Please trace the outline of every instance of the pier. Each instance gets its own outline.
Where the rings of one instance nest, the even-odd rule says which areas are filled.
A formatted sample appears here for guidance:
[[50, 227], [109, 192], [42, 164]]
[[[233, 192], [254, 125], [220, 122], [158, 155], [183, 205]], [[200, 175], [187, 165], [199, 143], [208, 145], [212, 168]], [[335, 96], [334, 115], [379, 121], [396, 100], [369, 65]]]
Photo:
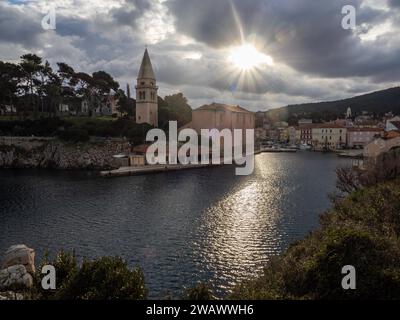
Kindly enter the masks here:
[[115, 170], [101, 171], [100, 175], [104, 177], [109, 177], [128, 176], [139, 175], [164, 172], [183, 170], [203, 168], [223, 165], [222, 163], [220, 164], [176, 164], [172, 165], [166, 164], [168, 165], [149, 165], [133, 167], [121, 167]]

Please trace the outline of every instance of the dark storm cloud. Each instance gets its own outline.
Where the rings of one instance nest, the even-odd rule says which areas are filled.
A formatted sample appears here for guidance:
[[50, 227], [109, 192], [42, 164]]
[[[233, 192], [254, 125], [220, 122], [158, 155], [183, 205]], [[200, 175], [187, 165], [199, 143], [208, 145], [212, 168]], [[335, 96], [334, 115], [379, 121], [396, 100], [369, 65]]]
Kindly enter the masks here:
[[313, 98], [329, 95], [329, 92], [335, 88], [323, 86], [313, 83], [302, 78], [293, 79], [291, 76], [287, 77], [282, 75], [287, 75], [282, 70], [278, 71], [274, 71], [271, 69], [260, 69], [253, 71], [251, 76], [247, 77], [241, 77], [240, 73], [230, 72], [226, 72], [226, 67], [217, 60], [209, 59], [204, 59], [200, 64], [198, 61], [189, 59], [176, 59], [155, 55], [153, 60], [157, 62], [156, 74], [159, 81], [177, 86], [183, 86], [188, 84], [201, 88], [207, 88], [217, 90], [220, 92], [227, 91], [232, 91], [233, 87], [235, 92], [250, 94], [253, 98], [265, 94], [283, 94]]
[[398, 0], [388, 0], [389, 7], [390, 6], [396, 8], [400, 8], [400, 1]]
[[[120, 6], [120, 1], [110, 1], [109, 9], [93, 0], [66, 2], [57, 9], [57, 30], [45, 31], [40, 28], [47, 1], [39, 0], [20, 3], [0, 1], [0, 57], [16, 61], [22, 53], [35, 52], [51, 62], [65, 61], [80, 70], [90, 73], [99, 70], [105, 70], [114, 76], [124, 88], [127, 81], [133, 88], [146, 42], [147, 43], [160, 87], [161, 96], [182, 90], [190, 99], [203, 103], [222, 100], [226, 97], [232, 97], [232, 103], [246, 103], [249, 107], [254, 106], [272, 105], [341, 98], [387, 87], [398, 81], [400, 41], [398, 37], [400, 18], [400, 10], [379, 10], [360, 5], [364, 0], [216, 0], [170, 0], [163, 2], [152, 0], [126, 0]], [[259, 45], [258, 49], [273, 57], [276, 65], [259, 69], [249, 78], [240, 79], [237, 67], [229, 66], [227, 46], [240, 45], [242, 29], [245, 40], [253, 39]], [[343, 4], [353, 4], [357, 9], [358, 29], [354, 32], [341, 29], [341, 9]], [[377, 25], [388, 21], [393, 23], [393, 28], [372, 41], [362, 42], [359, 37], [368, 34]], [[389, 5], [397, 9], [399, 1], [387, 0]], [[153, 42], [148, 39], [157, 34], [163, 35]]]
[[39, 42], [39, 37], [42, 32], [41, 23], [42, 17], [33, 11], [29, 16], [24, 10], [16, 10], [5, 3], [0, 3], [0, 41], [23, 45], [31, 48], [37, 46]]
[[[242, 1], [236, 0], [205, 0], [201, 1], [193, 0], [172, 0], [168, 5], [171, 11], [176, 17], [176, 26], [179, 31], [211, 46], [220, 47], [235, 44], [240, 40], [239, 29], [241, 24], [245, 35], [258, 34], [265, 44], [264, 50], [276, 60], [289, 65], [300, 71], [329, 77], [364, 76], [376, 76], [382, 78], [386, 74], [389, 81], [394, 71], [400, 72], [400, 47], [399, 43], [389, 44], [390, 39], [381, 38], [370, 42], [362, 42], [356, 32], [342, 29], [341, 22], [343, 17], [341, 10], [344, 5], [353, 5], [357, 11], [357, 22], [361, 32], [367, 32], [376, 24], [384, 22], [389, 17], [386, 12], [362, 6], [362, 0], [325, 0], [321, 1], [307, 0], [283, 0], [279, 1], [257, 0]], [[235, 18], [234, 10], [236, 10], [240, 25]]]
[[137, 27], [137, 21], [144, 13], [152, 8], [151, 2], [147, 0], [126, 0], [120, 8], [111, 10], [110, 14], [115, 21], [120, 24], [129, 26], [133, 27]]

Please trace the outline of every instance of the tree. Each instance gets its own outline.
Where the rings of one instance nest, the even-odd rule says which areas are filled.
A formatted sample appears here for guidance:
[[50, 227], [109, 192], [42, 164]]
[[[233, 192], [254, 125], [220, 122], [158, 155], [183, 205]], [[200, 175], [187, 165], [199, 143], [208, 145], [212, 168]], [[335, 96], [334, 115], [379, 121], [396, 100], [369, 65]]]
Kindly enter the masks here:
[[39, 76], [40, 72], [42, 69], [42, 58], [34, 54], [26, 54], [21, 57], [22, 61], [20, 63], [21, 70], [23, 75], [22, 79], [24, 83], [22, 87], [26, 94], [30, 95], [30, 107], [34, 112], [35, 118], [38, 111], [38, 104], [34, 102], [34, 95], [37, 89], [41, 83]]
[[70, 103], [75, 100], [76, 96], [75, 87], [79, 81], [75, 76], [75, 72], [73, 68], [67, 64], [62, 62], [57, 62], [58, 70], [57, 74], [60, 82], [60, 99], [59, 103], [64, 103], [62, 102], [67, 101]]
[[192, 109], [188, 103], [187, 99], [183, 96], [182, 92], [174, 95], [166, 96], [163, 101], [160, 97], [158, 101], [159, 109], [159, 122], [160, 128], [168, 128], [168, 121], [177, 121], [179, 127], [184, 125], [191, 121], [192, 117]]
[[135, 100], [128, 97], [122, 89], [120, 89], [116, 92], [117, 104], [117, 109], [120, 113], [120, 115], [127, 114], [128, 116], [132, 116], [133, 114], [135, 104]]
[[76, 92], [80, 98], [81, 98], [87, 101], [89, 109], [89, 115], [91, 115], [95, 106], [93, 87], [93, 79], [89, 74], [81, 72], [74, 74], [74, 80], [76, 83]]
[[[101, 106], [107, 103], [108, 96], [110, 95], [111, 91], [117, 92], [119, 88], [119, 83], [113, 79], [111, 75], [104, 71], [99, 71], [92, 74], [93, 84], [93, 88], [92, 93], [94, 96], [97, 106]], [[101, 107], [99, 112], [102, 112]]]
[[22, 74], [20, 67], [18, 65], [10, 63], [5, 63], [0, 61], [0, 108], [4, 110], [5, 106], [9, 106], [14, 107], [17, 105], [17, 100], [18, 94], [20, 90], [20, 86], [19, 85], [21, 80]]
[[44, 104], [43, 97], [46, 93], [47, 86], [53, 73], [53, 71], [48, 61], [47, 61], [42, 65], [41, 65], [39, 70], [38, 71], [40, 79], [40, 82], [37, 88], [37, 94], [38, 92], [40, 99], [41, 111], [43, 114], [44, 110]]

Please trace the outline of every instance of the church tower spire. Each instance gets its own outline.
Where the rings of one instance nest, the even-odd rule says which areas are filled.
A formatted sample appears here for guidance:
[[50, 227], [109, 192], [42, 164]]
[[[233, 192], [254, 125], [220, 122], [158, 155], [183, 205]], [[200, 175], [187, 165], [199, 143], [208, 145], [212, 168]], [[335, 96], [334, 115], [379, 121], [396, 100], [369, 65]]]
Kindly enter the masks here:
[[148, 123], [154, 127], [158, 127], [158, 99], [157, 92], [158, 88], [156, 85], [156, 80], [147, 48], [146, 47], [143, 57], [138, 76], [137, 80], [136, 91], [136, 122], [140, 124], [141, 123]]

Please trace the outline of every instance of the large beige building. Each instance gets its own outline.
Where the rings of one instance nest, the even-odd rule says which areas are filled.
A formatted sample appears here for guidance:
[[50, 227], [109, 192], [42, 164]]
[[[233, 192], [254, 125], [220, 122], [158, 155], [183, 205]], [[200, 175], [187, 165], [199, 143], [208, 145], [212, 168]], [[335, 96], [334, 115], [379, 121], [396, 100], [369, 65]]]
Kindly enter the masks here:
[[331, 124], [322, 124], [312, 127], [312, 145], [315, 150], [331, 150], [342, 149], [346, 144], [347, 128], [339, 125]]
[[185, 126], [192, 128], [199, 134], [201, 134], [201, 129], [216, 129], [220, 131], [224, 129], [231, 129], [229, 130], [239, 129], [243, 129], [242, 143], [245, 143], [245, 129], [255, 129], [255, 114], [239, 106], [216, 103], [212, 103], [212, 104], [199, 107], [192, 112], [192, 122]]
[[150, 58], [147, 49], [146, 49], [143, 57], [137, 80], [136, 91], [136, 122], [140, 124], [143, 123], [148, 123], [154, 127], [158, 127], [158, 96], [157, 94], [158, 88], [156, 85], [156, 81]]
[[255, 114], [239, 106], [216, 103], [212, 103], [212, 104], [199, 107], [192, 112], [192, 122], [189, 126], [199, 133], [201, 129], [216, 129], [221, 130], [226, 128], [231, 130], [236, 129], [254, 129], [255, 125]]

